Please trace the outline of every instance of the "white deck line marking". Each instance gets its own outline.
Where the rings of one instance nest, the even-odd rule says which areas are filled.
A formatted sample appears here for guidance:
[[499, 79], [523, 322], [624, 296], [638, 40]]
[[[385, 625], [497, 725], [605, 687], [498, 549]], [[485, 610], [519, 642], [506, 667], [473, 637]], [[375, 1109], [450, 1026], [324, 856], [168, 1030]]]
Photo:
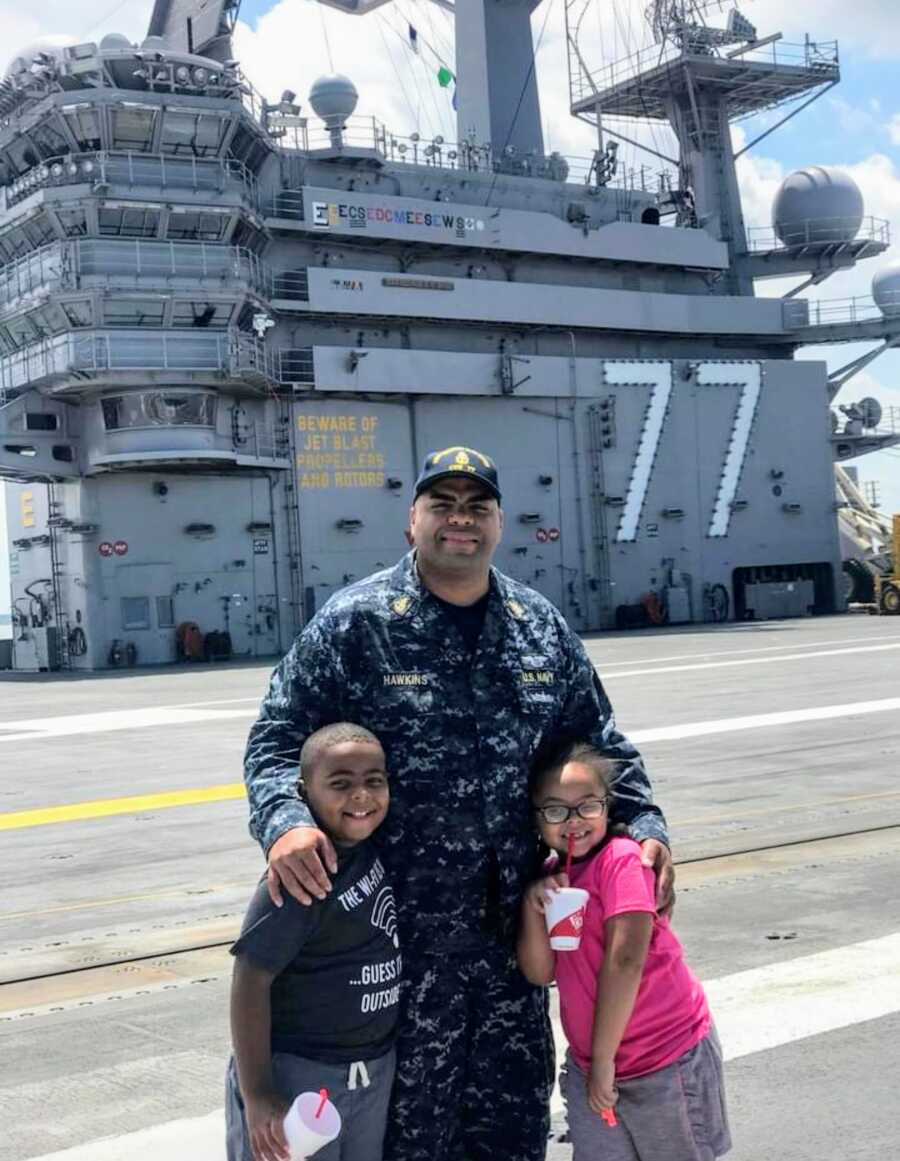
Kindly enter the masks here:
[[785, 725], [891, 711], [900, 709], [900, 697], [883, 700], [815, 707], [811, 708], [689, 723], [681, 725], [634, 731], [629, 732], [629, 739], [637, 743], [677, 740], [687, 738], [708, 736], [742, 730]]
[[[900, 932], [704, 982], [727, 1060], [736, 1059], [882, 1017], [900, 1011]], [[94, 1142], [44, 1156], [30, 1161], [159, 1161], [221, 1161], [224, 1135], [223, 1113], [219, 1111], [202, 1117], [181, 1119], [122, 1136]], [[560, 1026], [554, 1021], [558, 1061], [566, 1049]], [[558, 1088], [552, 1102], [553, 1113], [563, 1110]]]
[[[792, 641], [783, 645], [764, 646], [752, 649], [733, 649], [656, 657], [639, 657], [631, 658], [627, 661], [617, 661], [610, 659], [602, 659], [597, 663], [602, 676], [606, 676], [608, 671], [627, 665], [644, 664], [653, 665], [685, 660], [695, 660], [720, 657], [729, 658], [744, 655], [780, 652], [792, 649], [811, 649], [826, 646], [841, 646], [872, 641], [871, 637], [849, 638], [828, 641], [820, 640], [803, 643]], [[900, 641], [900, 634], [878, 634], [879, 643], [887, 641]]]
[[[15, 730], [11, 733], [0, 732], [0, 744], [22, 741], [42, 741], [67, 736], [132, 729], [143, 729], [256, 716], [256, 708], [225, 710], [190, 710], [174, 706], [28, 720], [6, 723], [0, 730]], [[630, 739], [636, 743], [666, 741], [714, 735], [736, 731], [890, 711], [900, 709], [900, 697], [874, 701], [832, 705], [731, 718], [710, 720], [629, 732]]]
[[664, 666], [618, 672], [606, 672], [601, 666], [599, 671], [602, 679], [617, 679], [631, 677], [742, 666], [778, 663], [820, 657], [842, 656], [852, 654], [881, 652], [900, 649], [900, 642], [897, 643], [824, 650], [801, 654], [792, 654], [777, 656], [743, 658], [738, 660], [693, 663], [684, 665]]
[[256, 716], [255, 704], [243, 709], [196, 709], [168, 706], [42, 718], [0, 723], [0, 744], [30, 740], [42, 740], [64, 736], [197, 723], [207, 721]]

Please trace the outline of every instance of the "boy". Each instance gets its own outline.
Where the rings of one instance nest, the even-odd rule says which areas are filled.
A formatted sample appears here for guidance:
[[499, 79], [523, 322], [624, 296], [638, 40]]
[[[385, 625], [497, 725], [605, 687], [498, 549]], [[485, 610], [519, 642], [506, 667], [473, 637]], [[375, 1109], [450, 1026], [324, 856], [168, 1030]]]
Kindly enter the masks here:
[[368, 839], [386, 817], [390, 797], [384, 754], [378, 739], [367, 728], [339, 722], [312, 733], [301, 750], [299, 792], [337, 851], [338, 867], [331, 893], [306, 908], [285, 893], [282, 907], [273, 905], [263, 878], [251, 902], [238, 940], [231, 949], [235, 959], [231, 999], [231, 1019], [234, 1053], [227, 1076], [226, 1119], [228, 1161], [286, 1161], [290, 1156], [281, 1121], [298, 1093], [327, 1088], [344, 1121], [340, 1137], [317, 1154], [317, 1161], [379, 1161], [394, 1070], [394, 1039], [398, 1013], [400, 969], [394, 898], [383, 867]]

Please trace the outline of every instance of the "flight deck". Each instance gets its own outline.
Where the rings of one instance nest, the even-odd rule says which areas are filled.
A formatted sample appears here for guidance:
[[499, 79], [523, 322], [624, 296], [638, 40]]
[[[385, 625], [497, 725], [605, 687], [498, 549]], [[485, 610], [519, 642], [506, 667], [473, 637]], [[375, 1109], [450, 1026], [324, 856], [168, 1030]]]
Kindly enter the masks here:
[[[899, 628], [885, 618], [843, 617], [674, 629], [587, 637], [587, 648], [611, 694], [621, 726], [640, 746], [669, 819], [678, 869], [675, 923], [691, 964], [705, 982], [725, 1049], [735, 1161], [836, 1161], [888, 1152], [897, 1140], [895, 1079], [900, 1063], [900, 792], [895, 781], [900, 751]], [[269, 663], [0, 679], [0, 748], [5, 746], [0, 787], [0, 876], [6, 885], [0, 916], [0, 1161], [217, 1161], [224, 1156], [221, 1106], [227, 1047], [228, 948], [263, 862], [249, 835], [240, 778], [243, 744], [267, 679]], [[561, 1103], [556, 1095], [549, 1161], [569, 1161]]]

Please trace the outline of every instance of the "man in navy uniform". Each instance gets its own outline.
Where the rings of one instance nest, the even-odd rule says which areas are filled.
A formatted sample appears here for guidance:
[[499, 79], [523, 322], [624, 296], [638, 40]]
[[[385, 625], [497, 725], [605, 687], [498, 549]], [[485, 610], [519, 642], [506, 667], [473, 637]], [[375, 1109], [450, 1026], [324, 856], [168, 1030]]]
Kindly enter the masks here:
[[428, 455], [415, 487], [408, 537], [414, 549], [395, 566], [337, 592], [307, 625], [275, 673], [248, 742], [245, 773], [251, 810], [251, 831], [267, 853], [270, 892], [277, 903], [284, 888], [304, 904], [329, 892], [336, 865], [334, 849], [295, 795], [298, 752], [308, 734], [335, 720], [355, 721], [374, 731], [386, 750], [392, 785], [392, 808], [377, 837], [396, 895], [404, 962], [403, 1002], [393, 1106], [384, 1161], [543, 1161], [548, 1134], [553, 1054], [545, 990], [530, 986], [517, 970], [513, 948], [521, 890], [535, 872], [535, 834], [527, 788], [529, 762], [540, 743], [560, 731], [589, 739], [622, 763], [611, 821], [627, 823], [657, 875], [660, 903], [670, 902], [673, 874], [664, 821], [637, 752], [616, 727], [611, 705], [578, 638], [546, 598], [490, 567], [504, 527], [497, 470], [490, 458], [471, 448], [454, 447]]

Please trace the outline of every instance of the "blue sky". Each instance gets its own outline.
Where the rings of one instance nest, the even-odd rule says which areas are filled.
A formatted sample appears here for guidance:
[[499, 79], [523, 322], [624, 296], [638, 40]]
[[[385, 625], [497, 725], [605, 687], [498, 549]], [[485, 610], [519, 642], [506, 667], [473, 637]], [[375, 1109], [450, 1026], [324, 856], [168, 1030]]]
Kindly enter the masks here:
[[[840, 39], [843, 83], [748, 154], [740, 169], [746, 216], [753, 225], [768, 224], [770, 203], [785, 173], [812, 163], [847, 167], [862, 188], [868, 213], [891, 220], [894, 237], [900, 239], [900, 8], [897, 0], [793, 0], [746, 0], [740, 7], [764, 34], [783, 28], [786, 40], [801, 41], [806, 32], [819, 40]], [[414, 58], [403, 44], [408, 20], [414, 20], [424, 40], [446, 46], [450, 28], [447, 16], [424, 0], [397, 0], [367, 17], [348, 17], [308, 0], [243, 0], [236, 50], [252, 83], [271, 99], [287, 87], [296, 90], [302, 103], [313, 79], [333, 66], [354, 78], [361, 95], [359, 113], [372, 113], [403, 134], [414, 128], [453, 138], [453, 114], [446, 91], [437, 89], [427, 51]], [[118, 30], [138, 39], [145, 31], [152, 0], [123, 0], [116, 8], [111, 0], [42, 0], [41, 5], [23, 6], [19, 0], [0, 0], [0, 26], [9, 56], [41, 35], [73, 34], [83, 39]], [[563, 0], [546, 0], [535, 14], [536, 28], [549, 16], [537, 66], [546, 136], [553, 148], [569, 154], [588, 155], [593, 144], [589, 130], [573, 122], [567, 112], [565, 41], [562, 20]], [[597, 0], [607, 60], [617, 59], [640, 47], [638, 34], [647, 0]], [[900, 407], [900, 351], [881, 358], [847, 387], [842, 401], [874, 394], [884, 405]], [[879, 481], [886, 511], [900, 511], [900, 450], [863, 458], [858, 463], [861, 478]], [[900, 249], [893, 246], [889, 254], [829, 280], [809, 297], [832, 298], [868, 294], [872, 273], [888, 261], [900, 262]], [[9, 606], [3, 506], [0, 499], [0, 611]], [[803, 353], [839, 367], [864, 348], [842, 347]], [[749, 139], [766, 123], [739, 126]]]

